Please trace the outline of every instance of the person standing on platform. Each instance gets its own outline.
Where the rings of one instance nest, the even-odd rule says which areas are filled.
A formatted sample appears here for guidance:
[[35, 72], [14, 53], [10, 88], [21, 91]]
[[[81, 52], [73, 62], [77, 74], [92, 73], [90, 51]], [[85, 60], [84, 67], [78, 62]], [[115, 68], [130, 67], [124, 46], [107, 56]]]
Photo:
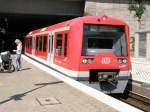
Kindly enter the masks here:
[[15, 42], [17, 46], [17, 49], [12, 51], [16, 52], [16, 71], [20, 71], [22, 66], [21, 64], [21, 60], [22, 48], [22, 42], [18, 39], [16, 39]]

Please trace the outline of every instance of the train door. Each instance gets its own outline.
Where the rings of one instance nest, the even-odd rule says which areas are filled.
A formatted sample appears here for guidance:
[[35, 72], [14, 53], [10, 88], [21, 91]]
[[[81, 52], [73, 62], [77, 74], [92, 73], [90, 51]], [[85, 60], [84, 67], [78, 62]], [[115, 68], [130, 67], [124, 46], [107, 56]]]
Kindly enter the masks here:
[[68, 32], [66, 31], [62, 31], [64, 32], [59, 32], [55, 33], [55, 48], [54, 59], [54, 63], [58, 65], [61, 65], [65, 67], [66, 65], [67, 60], [67, 56], [68, 52], [67, 54], [68, 49], [67, 51], [68, 45], [67, 46], [68, 42]]
[[48, 42], [48, 61], [50, 65], [53, 63], [53, 37], [54, 37], [52, 32], [49, 33]]

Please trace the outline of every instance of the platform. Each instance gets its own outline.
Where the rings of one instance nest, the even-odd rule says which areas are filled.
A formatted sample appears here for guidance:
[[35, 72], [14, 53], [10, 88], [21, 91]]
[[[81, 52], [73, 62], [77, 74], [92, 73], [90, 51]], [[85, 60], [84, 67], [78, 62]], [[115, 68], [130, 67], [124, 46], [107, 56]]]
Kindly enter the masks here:
[[[54, 112], [119, 112], [117, 111], [126, 112], [141, 112], [141, 111], [129, 105], [119, 101], [104, 94], [83, 85], [78, 82], [68, 78], [68, 79], [63, 77], [63, 80], [53, 77], [54, 73], [53, 71], [53, 75], [48, 74], [50, 70], [41, 65], [38, 65], [35, 61], [35, 63], [30, 60], [27, 60], [33, 64], [31, 64], [24, 60], [23, 61], [23, 66], [22, 70], [18, 72], [8, 73], [0, 73], [0, 112]], [[46, 71], [44, 71], [40, 69], [44, 69]], [[91, 91], [87, 93], [86, 92], [86, 91]], [[34, 64], [38, 66], [31, 65]]]

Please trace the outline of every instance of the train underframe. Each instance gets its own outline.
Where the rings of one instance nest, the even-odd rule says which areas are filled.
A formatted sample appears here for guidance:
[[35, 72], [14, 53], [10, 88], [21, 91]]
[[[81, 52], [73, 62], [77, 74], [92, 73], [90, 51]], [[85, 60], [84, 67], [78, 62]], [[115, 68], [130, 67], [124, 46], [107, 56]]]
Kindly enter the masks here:
[[[131, 76], [130, 71], [121, 71], [117, 69], [103, 70], [92, 69], [85, 73], [89, 74], [89, 77], [79, 77], [77, 80], [84, 82], [82, 81], [88, 81], [89, 84], [86, 84], [101, 91], [107, 94], [113, 94], [120, 93], [124, 93], [125, 89], [126, 88], [128, 83], [131, 78]], [[79, 74], [84, 74], [80, 72]]]

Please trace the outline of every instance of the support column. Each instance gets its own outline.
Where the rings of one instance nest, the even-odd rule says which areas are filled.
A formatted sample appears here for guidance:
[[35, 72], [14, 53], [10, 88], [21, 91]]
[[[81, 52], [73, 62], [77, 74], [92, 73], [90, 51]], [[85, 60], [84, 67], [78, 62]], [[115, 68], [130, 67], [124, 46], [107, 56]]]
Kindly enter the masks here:
[[135, 33], [135, 43], [134, 54], [135, 58], [138, 58], [139, 56], [139, 33]]
[[146, 58], [150, 58], [150, 33], [147, 33], [146, 39], [147, 41], [146, 45], [147, 43], [146, 48]]

